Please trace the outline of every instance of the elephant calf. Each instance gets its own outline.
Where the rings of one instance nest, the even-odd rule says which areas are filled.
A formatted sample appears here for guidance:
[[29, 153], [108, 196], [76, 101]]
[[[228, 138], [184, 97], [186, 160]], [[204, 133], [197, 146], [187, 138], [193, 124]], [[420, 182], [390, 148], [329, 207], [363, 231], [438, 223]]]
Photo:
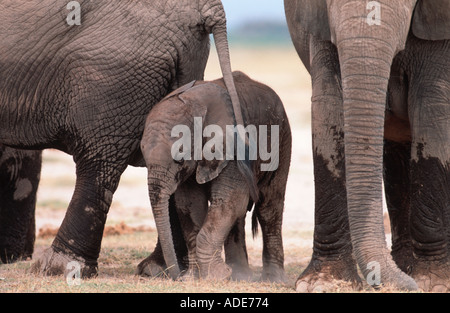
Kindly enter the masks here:
[[[222, 79], [209, 82], [196, 81], [177, 89], [154, 107], [147, 118], [141, 146], [148, 170], [149, 194], [163, 254], [172, 277], [180, 275], [169, 222], [169, 197], [174, 194], [175, 203], [189, 252], [190, 265], [188, 273], [209, 279], [225, 279], [231, 276], [231, 269], [221, 258], [222, 247], [234, 225], [241, 231], [239, 242], [234, 242], [234, 248], [240, 247], [240, 256], [246, 259], [245, 240], [242, 235], [245, 212], [255, 204], [254, 213], [261, 225], [263, 236], [263, 280], [284, 281], [284, 257], [281, 232], [285, 192], [291, 154], [291, 130], [282, 102], [272, 89], [251, 79], [241, 72], [234, 72], [233, 75], [240, 100], [247, 137], [246, 145], [235, 141], [237, 132], [230, 98]], [[239, 251], [226, 249], [227, 259], [229, 255]], [[270, 142], [270, 154], [267, 146]]]

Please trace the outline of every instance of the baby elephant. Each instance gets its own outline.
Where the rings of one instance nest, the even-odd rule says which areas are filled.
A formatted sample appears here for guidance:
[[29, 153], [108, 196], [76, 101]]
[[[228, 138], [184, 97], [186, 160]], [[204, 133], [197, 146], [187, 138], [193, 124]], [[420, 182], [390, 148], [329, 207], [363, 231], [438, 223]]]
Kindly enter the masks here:
[[[245, 126], [236, 126], [230, 99], [222, 79], [209, 82], [196, 81], [175, 90], [153, 108], [147, 118], [141, 146], [148, 170], [148, 183], [150, 199], [164, 257], [171, 276], [176, 279], [180, 273], [173, 244], [168, 211], [169, 197], [173, 194], [188, 249], [189, 261], [189, 274], [209, 279], [225, 279], [231, 276], [231, 270], [221, 257], [222, 248], [233, 226], [237, 223], [236, 229], [242, 229], [246, 211], [254, 206], [254, 213], [261, 226], [263, 237], [263, 280], [284, 281], [284, 257], [281, 232], [285, 193], [291, 154], [291, 130], [282, 102], [272, 89], [251, 79], [240, 71], [233, 74], [242, 109]], [[247, 259], [243, 234], [229, 238], [240, 238], [233, 247], [242, 247], [241, 253], [226, 250], [227, 258], [229, 253], [237, 253]], [[246, 144], [240, 139], [237, 131], [240, 127], [245, 130]]]

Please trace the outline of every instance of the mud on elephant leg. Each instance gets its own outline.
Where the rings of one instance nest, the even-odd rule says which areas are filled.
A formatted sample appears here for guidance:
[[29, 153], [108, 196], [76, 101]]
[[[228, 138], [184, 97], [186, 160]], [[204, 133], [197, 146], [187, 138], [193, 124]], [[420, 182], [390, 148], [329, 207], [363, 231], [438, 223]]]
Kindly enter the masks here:
[[75, 261], [80, 263], [82, 278], [89, 278], [97, 275], [97, 261], [100, 251], [104, 227], [113, 195], [118, 185], [121, 174], [126, 168], [125, 164], [121, 166], [112, 165], [118, 163], [103, 161], [97, 162], [75, 159], [77, 175], [74, 193], [61, 226], [51, 246], [32, 266], [32, 272], [50, 275], [64, 275], [68, 272], [67, 263]]
[[35, 234], [35, 216], [36, 194], [40, 178], [41, 162], [41, 151], [27, 150], [20, 150], [0, 145], [0, 184], [1, 188], [0, 197], [0, 260], [4, 263], [8, 263], [27, 258], [32, 256], [34, 248]]
[[399, 143], [386, 139], [384, 145], [384, 182], [386, 198], [386, 203], [389, 215], [390, 221], [392, 240], [392, 255], [394, 260], [401, 270], [408, 274], [410, 272], [413, 259], [412, 243], [409, 220], [410, 212], [410, 168], [411, 146], [410, 142]]
[[362, 283], [357, 273], [356, 263], [352, 256], [352, 247], [348, 221], [345, 179], [344, 140], [343, 130], [344, 126], [340, 74], [337, 51], [331, 43], [323, 42], [314, 42], [311, 47], [312, 62], [311, 73], [313, 87], [312, 104], [313, 157], [314, 165], [315, 189], [315, 224], [313, 246], [313, 253], [310, 263], [295, 283], [298, 292], [308, 292], [325, 291], [334, 287], [336, 280], [341, 280], [346, 283], [350, 282], [354, 288], [359, 288]]
[[450, 204], [450, 159], [443, 162], [437, 157], [425, 157], [418, 151], [419, 154], [418, 159], [412, 162], [412, 176], [411, 223], [411, 231], [413, 239], [414, 262], [411, 266], [412, 268], [411, 275], [416, 281], [421, 290], [428, 291], [446, 292], [450, 291], [450, 273], [449, 234], [450, 216], [449, 212]]
[[[169, 208], [170, 222], [175, 249], [180, 267], [181, 270], [186, 270], [188, 267], [188, 252], [186, 243], [183, 236], [182, 230], [178, 216], [174, 198], [174, 195], [169, 200]], [[167, 267], [165, 263], [163, 254], [160, 243], [159, 237], [155, 248], [151, 255], [146, 258], [139, 263], [136, 270], [136, 274], [141, 276], [158, 277], [165, 277], [169, 278], [169, 274], [165, 275], [167, 271]]]
[[412, 130], [411, 173], [411, 230], [415, 261], [412, 267], [411, 275], [417, 282], [420, 288], [426, 291], [450, 291], [450, 144], [450, 107], [448, 101], [450, 97], [450, 87], [447, 83], [450, 79], [450, 57], [448, 51], [448, 42], [429, 42], [415, 41], [420, 50], [426, 48], [429, 58], [425, 61], [421, 61], [421, 66], [413, 68], [410, 74], [410, 97], [411, 101], [409, 109]]

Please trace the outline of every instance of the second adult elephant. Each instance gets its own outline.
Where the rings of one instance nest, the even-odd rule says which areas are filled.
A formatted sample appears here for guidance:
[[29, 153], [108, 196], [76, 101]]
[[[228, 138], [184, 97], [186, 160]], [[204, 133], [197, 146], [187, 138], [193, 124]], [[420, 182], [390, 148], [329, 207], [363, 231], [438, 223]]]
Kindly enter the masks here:
[[71, 154], [76, 164], [77, 179], [74, 193], [65, 217], [52, 245], [33, 266], [34, 271], [56, 274], [64, 272], [68, 261], [79, 261], [83, 276], [95, 275], [106, 216], [121, 175], [128, 164], [144, 166], [139, 146], [145, 119], [152, 106], [172, 90], [194, 79], [202, 79], [209, 52], [209, 34], [213, 33], [227, 87], [234, 102], [239, 107], [232, 78], [228, 50], [225, 14], [220, 0], [207, 0], [79, 1], [80, 25], [68, 25], [68, 1], [56, 0], [2, 1], [0, 5], [0, 133], [0, 143], [8, 146], [31, 149], [57, 148]]
[[[358, 285], [361, 281], [357, 273], [357, 264], [365, 277], [379, 277], [370, 283], [389, 285], [403, 289], [416, 289], [419, 285], [396, 265], [412, 275], [423, 290], [447, 289], [450, 284], [449, 248], [450, 202], [450, 124], [449, 83], [450, 73], [450, 0], [432, 1], [421, 0], [395, 1], [363, 1], [335, 0], [285, 0], [286, 15], [292, 39], [299, 55], [312, 77], [312, 114], [313, 146], [316, 203], [315, 212], [314, 251], [310, 264], [297, 280], [297, 290], [304, 291], [326, 288], [333, 279], [343, 279]], [[383, 173], [385, 177], [387, 200], [392, 219], [394, 261], [386, 245], [383, 226], [382, 193]]]

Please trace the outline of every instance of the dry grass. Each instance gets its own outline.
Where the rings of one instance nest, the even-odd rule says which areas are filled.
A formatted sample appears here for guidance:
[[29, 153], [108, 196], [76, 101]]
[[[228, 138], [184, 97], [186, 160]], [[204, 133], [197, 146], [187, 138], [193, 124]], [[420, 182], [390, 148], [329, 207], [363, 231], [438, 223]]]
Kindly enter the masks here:
[[[89, 292], [106, 293], [126, 293], [130, 292], [135, 293], [147, 292], [151, 293], [170, 292], [183, 293], [281, 293], [294, 292], [293, 284], [301, 269], [302, 265], [296, 264], [289, 264], [286, 268], [289, 280], [288, 284], [276, 284], [256, 282], [235, 282], [231, 281], [219, 282], [196, 281], [190, 282], [175, 282], [164, 277], [158, 278], [147, 278], [136, 276], [135, 272], [137, 264], [148, 255], [155, 245], [157, 236], [155, 231], [149, 231], [141, 232], [137, 231], [126, 234], [116, 235], [108, 235], [104, 237], [102, 250], [99, 259], [99, 273], [96, 278], [83, 280], [80, 285], [69, 286], [63, 276], [51, 277], [30, 274], [29, 270], [32, 260], [0, 265], [0, 292], [24, 292], [81, 293]], [[50, 245], [53, 237], [39, 237], [36, 242], [35, 255], [39, 255], [44, 249]], [[248, 251], [251, 259], [261, 258], [261, 251], [255, 248]], [[255, 281], [260, 276], [261, 266], [252, 266]]]

